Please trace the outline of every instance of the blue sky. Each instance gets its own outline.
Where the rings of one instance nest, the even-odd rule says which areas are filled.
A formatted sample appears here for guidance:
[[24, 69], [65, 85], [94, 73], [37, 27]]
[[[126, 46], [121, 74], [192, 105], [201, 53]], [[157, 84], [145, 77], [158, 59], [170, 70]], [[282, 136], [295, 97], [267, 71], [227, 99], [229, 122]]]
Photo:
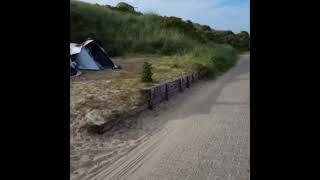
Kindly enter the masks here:
[[231, 30], [236, 33], [242, 31], [246, 31], [250, 32], [250, 0], [81, 0], [81, 1], [93, 3], [104, 4], [108, 4], [114, 6], [120, 2], [126, 2], [135, 7], [137, 7], [136, 11], [145, 12], [151, 12], [156, 13], [160, 15], [170, 16], [174, 16], [179, 17], [185, 20], [190, 20], [197, 23], [208, 25], [213, 29], [224, 30]]

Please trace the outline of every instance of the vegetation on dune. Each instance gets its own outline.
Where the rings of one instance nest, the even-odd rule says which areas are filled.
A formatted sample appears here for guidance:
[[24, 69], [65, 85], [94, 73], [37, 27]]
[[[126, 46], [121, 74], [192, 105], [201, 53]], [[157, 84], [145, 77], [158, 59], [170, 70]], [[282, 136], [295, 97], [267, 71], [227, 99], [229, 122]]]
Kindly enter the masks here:
[[118, 3], [116, 7], [118, 8], [118, 10], [130, 12], [135, 12], [134, 7], [126, 3], [122, 2]]
[[194, 48], [190, 51], [182, 55], [177, 55], [173, 57], [175, 60], [178, 67], [182, 67], [190, 72], [197, 70], [201, 72], [203, 77], [209, 78], [213, 78], [229, 69], [229, 68], [233, 66], [236, 61], [238, 52], [234, 48], [229, 45], [211, 44], [213, 45], [200, 45]]
[[70, 30], [71, 41], [76, 42], [82, 42], [88, 37], [92, 37], [101, 41], [111, 56], [115, 56], [124, 55], [130, 53], [148, 53], [164, 55], [174, 59], [176, 62], [173, 68], [178, 66], [193, 70], [196, 69], [203, 71], [205, 76], [212, 77], [226, 70], [234, 64], [238, 50], [244, 51], [249, 49], [249, 34], [246, 32], [235, 34], [231, 31], [219, 31], [211, 29], [209, 26], [196, 24], [190, 21], [185, 21], [176, 17], [163, 17], [152, 13], [144, 14], [132, 10], [132, 6], [124, 4], [114, 7], [107, 5], [96, 5], [75, 1], [71, 1], [70, 6], [71, 19], [70, 20]]

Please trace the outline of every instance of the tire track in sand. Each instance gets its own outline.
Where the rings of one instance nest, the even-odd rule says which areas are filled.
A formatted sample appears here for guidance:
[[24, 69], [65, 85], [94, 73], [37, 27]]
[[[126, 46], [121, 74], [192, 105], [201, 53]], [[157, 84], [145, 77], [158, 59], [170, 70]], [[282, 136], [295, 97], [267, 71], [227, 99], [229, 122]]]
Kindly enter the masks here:
[[151, 139], [143, 143], [136, 148], [127, 155], [121, 158], [111, 166], [108, 168], [101, 171], [99, 171], [93, 174], [88, 174], [88, 176], [83, 180], [106, 180], [104, 179], [112, 180], [116, 180], [120, 179], [126, 175], [130, 173], [132, 173], [142, 165], [147, 158], [149, 156], [153, 153], [154, 153], [156, 149], [167, 136], [171, 133], [170, 129], [165, 128], [158, 133], [152, 135]]

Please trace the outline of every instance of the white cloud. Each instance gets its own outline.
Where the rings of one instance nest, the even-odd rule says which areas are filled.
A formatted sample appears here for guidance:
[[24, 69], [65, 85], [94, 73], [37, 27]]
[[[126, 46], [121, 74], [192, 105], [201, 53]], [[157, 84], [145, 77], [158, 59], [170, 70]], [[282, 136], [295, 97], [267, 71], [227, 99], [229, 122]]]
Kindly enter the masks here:
[[104, 4], [108, 4], [114, 6], [120, 2], [126, 2], [137, 8], [137, 11], [144, 12], [153, 12], [161, 15], [181, 17], [182, 19], [208, 25], [215, 29], [230, 30], [237, 32], [245, 30], [246, 31], [250, 31], [250, 15], [249, 0], [184, 0], [80, 0], [86, 2]]

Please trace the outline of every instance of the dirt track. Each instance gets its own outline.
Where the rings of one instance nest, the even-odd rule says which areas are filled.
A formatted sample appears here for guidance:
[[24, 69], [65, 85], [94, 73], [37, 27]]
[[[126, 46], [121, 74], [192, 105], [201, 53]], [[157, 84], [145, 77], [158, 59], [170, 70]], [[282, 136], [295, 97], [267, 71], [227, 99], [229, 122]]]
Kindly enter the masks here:
[[[103, 151], [102, 147], [100, 153], [95, 154], [95, 158], [101, 160], [88, 166], [90, 170], [83, 171], [82, 176], [74, 176], [70, 179], [92, 179], [97, 180], [128, 179], [132, 180], [137, 179], [216, 179], [249, 179], [250, 171], [250, 127], [249, 123], [250, 119], [249, 96], [250, 73], [249, 69], [250, 55], [242, 55], [237, 65], [228, 72], [214, 81], [198, 83], [198, 86], [182, 94], [174, 100], [160, 106], [159, 110], [143, 113], [132, 125], [123, 124], [127, 128], [118, 127], [122, 133], [117, 132], [116, 134], [108, 133], [104, 136], [106, 144], [112, 138], [122, 139], [121, 143], [127, 145], [119, 151], [122, 156], [108, 156], [109, 151]], [[106, 162], [109, 157], [118, 157], [109, 163], [103, 163], [103, 158]]]

